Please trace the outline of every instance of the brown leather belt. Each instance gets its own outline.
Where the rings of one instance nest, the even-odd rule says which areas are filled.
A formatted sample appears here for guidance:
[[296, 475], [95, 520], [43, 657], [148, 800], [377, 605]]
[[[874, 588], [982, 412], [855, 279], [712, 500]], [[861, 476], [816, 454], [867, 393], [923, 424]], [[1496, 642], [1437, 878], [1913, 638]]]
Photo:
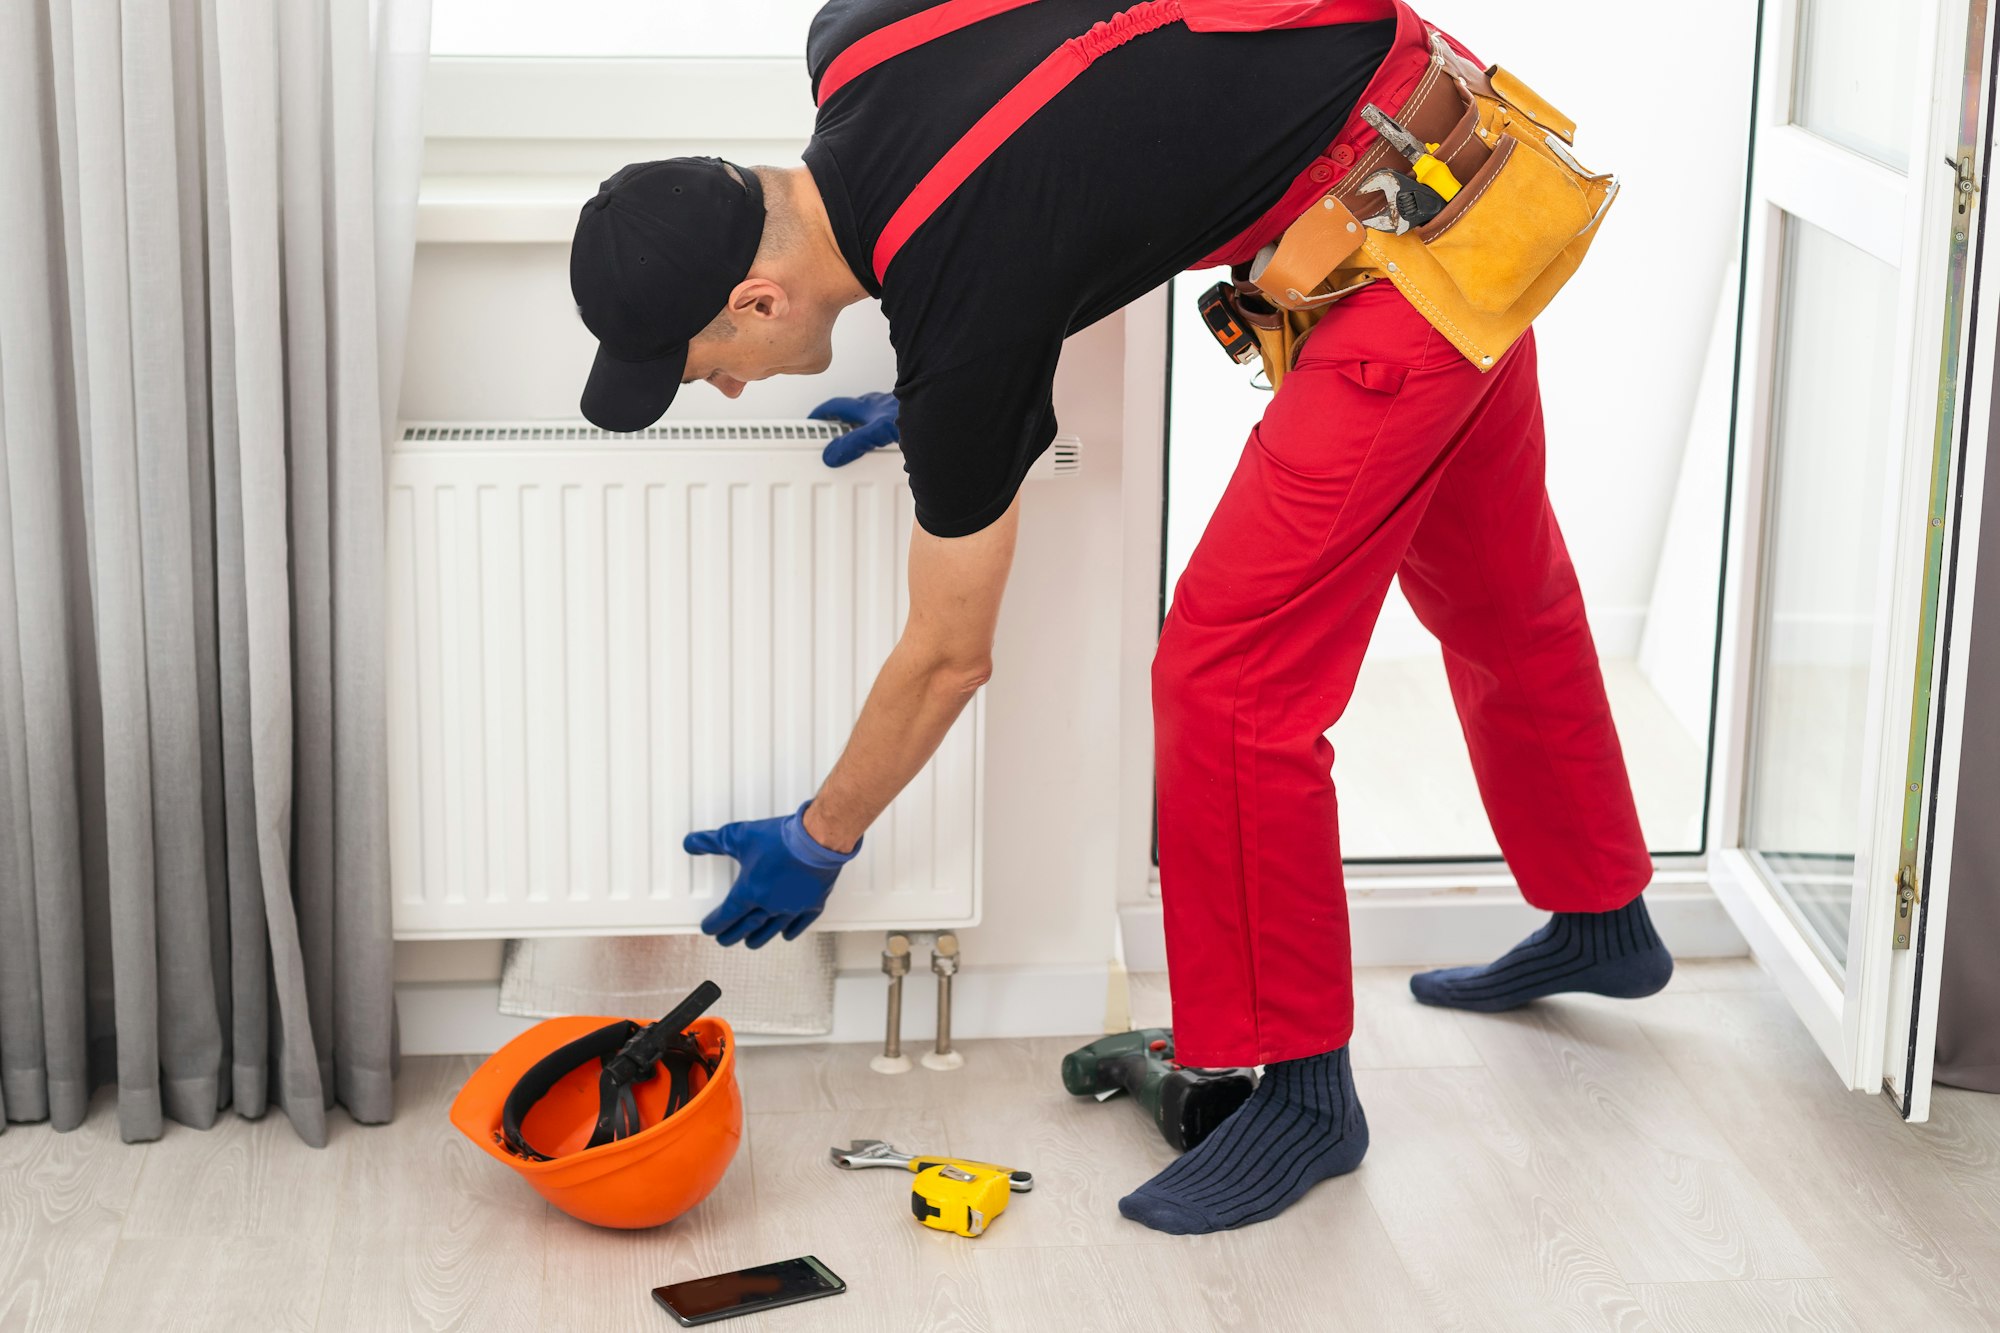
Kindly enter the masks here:
[[[1381, 212], [1385, 202], [1378, 192], [1361, 190], [1362, 183], [1383, 167], [1408, 172], [1408, 163], [1392, 145], [1378, 136], [1322, 198], [1314, 202], [1282, 239], [1285, 254], [1277, 267], [1257, 272], [1262, 284], [1250, 282], [1251, 264], [1238, 265], [1233, 271], [1239, 294], [1250, 298], [1241, 315], [1255, 327], [1273, 329], [1280, 315], [1265, 305], [1264, 295], [1284, 293], [1295, 310], [1326, 304], [1372, 280], [1361, 276], [1350, 285], [1327, 288], [1322, 282], [1339, 261], [1359, 248], [1358, 220]], [[1433, 60], [1403, 103], [1390, 114], [1424, 142], [1439, 144], [1436, 154], [1460, 180], [1467, 179], [1491, 151], [1477, 134], [1478, 118], [1444, 65]], [[1329, 197], [1341, 207], [1329, 208]]]
[[[1470, 175], [1469, 167], [1485, 160], [1488, 150], [1476, 135], [1477, 117], [1468, 115], [1469, 107], [1453, 81], [1433, 61], [1403, 105], [1391, 112], [1392, 117], [1425, 143], [1438, 143], [1436, 156], [1445, 162], [1460, 180]], [[1408, 173], [1409, 164], [1392, 145], [1378, 137], [1333, 187], [1332, 194], [1357, 217], [1367, 217], [1381, 211], [1381, 196], [1360, 191], [1360, 184], [1377, 170], [1386, 167]]]

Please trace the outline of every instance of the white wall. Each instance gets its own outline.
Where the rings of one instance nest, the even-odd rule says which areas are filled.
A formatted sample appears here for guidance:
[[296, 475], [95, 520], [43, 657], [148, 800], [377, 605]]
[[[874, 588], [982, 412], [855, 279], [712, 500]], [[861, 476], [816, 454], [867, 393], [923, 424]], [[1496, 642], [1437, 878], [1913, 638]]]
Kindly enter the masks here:
[[[1584, 272], [1541, 326], [1549, 403], [1552, 485], [1593, 605], [1636, 613], [1646, 600], [1714, 294], [1709, 282], [1734, 250], [1753, 5], [1696, 0], [1665, 19], [1550, 0], [1493, 11], [1459, 0], [1434, 0], [1429, 15], [1548, 92], [1583, 124], [1582, 157], [1623, 172], [1627, 192]], [[669, 83], [605, 79], [598, 66], [547, 69], [551, 85], [575, 84], [561, 97], [473, 90], [480, 72], [446, 68], [428, 106], [427, 212], [418, 259], [401, 411], [408, 418], [572, 418], [592, 348], [567, 291], [565, 225], [597, 180], [625, 162], [685, 153], [720, 153], [746, 163], [793, 163], [811, 118], [802, 73], [782, 62], [720, 62]], [[1114, 902], [1145, 895], [1145, 812], [1120, 782], [1119, 752], [1147, 717], [1118, 686], [1134, 655], [1120, 638], [1133, 607], [1120, 599], [1136, 502], [1121, 490], [1125, 321], [1115, 317], [1071, 341], [1057, 380], [1058, 417], [1085, 441], [1082, 476], [1031, 490], [1016, 571], [1002, 618], [988, 712], [989, 791], [985, 924], [963, 935], [968, 965], [1101, 965], [1114, 949]], [[738, 402], [693, 389], [672, 410], [676, 418], [799, 415], [825, 396], [888, 387], [894, 375], [879, 313], [872, 304], [851, 308], [837, 329], [835, 363], [825, 376], [757, 384]], [[398, 974], [405, 980], [489, 979], [498, 974], [496, 945], [403, 945]], [[843, 942], [843, 967], [872, 967], [879, 941], [858, 937]], [[510, 235], [506, 244], [466, 240], [471, 234]], [[735, 95], [752, 78], [778, 82]], [[1190, 349], [1229, 370], [1212, 349]], [[1242, 431], [1221, 450], [1232, 461]]]
[[[1623, 190], [1584, 266], [1536, 326], [1549, 444], [1549, 489], [1579, 572], [1594, 628], [1607, 655], [1632, 656], [1647, 612], [1718, 293], [1738, 248], [1756, 11], [1752, 0], [1694, 0], [1672, 7], [1609, 7], [1580, 0], [1530, 0], [1499, 6], [1467, 0], [1425, 0], [1419, 12], [1469, 45], [1484, 62], [1504, 64], [1579, 122], [1577, 154], [1589, 168], [1618, 172]], [[1177, 577], [1267, 395], [1246, 387], [1247, 373], [1220, 355], [1186, 304], [1222, 270], [1180, 282], [1190, 295], [1175, 304], [1176, 373], [1199, 386], [1175, 396], [1169, 574]], [[1377, 655], [1428, 654], [1436, 651], [1398, 594], [1392, 593], [1375, 643]], [[1716, 575], [1711, 566], [1705, 594], [1713, 605]]]
[[[1119, 600], [1124, 542], [1121, 531], [1123, 320], [1114, 316], [1067, 345], [1055, 385], [1059, 421], [1085, 444], [1081, 476], [1032, 485], [1025, 501], [1019, 552], [995, 647], [995, 679], [988, 688], [985, 922], [960, 934], [967, 965], [1103, 966], [1115, 949], [1119, 807]], [[559, 242], [480, 243], [434, 242], [419, 245], [401, 410], [405, 419], [573, 418], [594, 345], [576, 317], [567, 284], [567, 245]], [[734, 401], [702, 385], [680, 394], [669, 417], [687, 419], [802, 416], [824, 397], [890, 387], [895, 370], [879, 308], [867, 301], [846, 311], [836, 330], [834, 364], [819, 378], [781, 377], [755, 385]], [[483, 980], [497, 976], [497, 945], [411, 943], [399, 947], [399, 974], [403, 980]], [[740, 151], [735, 144], [703, 142], [607, 146], [595, 166], [542, 145], [522, 157], [603, 176], [632, 156]], [[881, 939], [871, 935], [843, 939], [843, 967], [874, 967]], [[433, 159], [491, 161], [493, 147], [459, 145]], [[742, 154], [745, 162], [796, 164], [794, 155]]]

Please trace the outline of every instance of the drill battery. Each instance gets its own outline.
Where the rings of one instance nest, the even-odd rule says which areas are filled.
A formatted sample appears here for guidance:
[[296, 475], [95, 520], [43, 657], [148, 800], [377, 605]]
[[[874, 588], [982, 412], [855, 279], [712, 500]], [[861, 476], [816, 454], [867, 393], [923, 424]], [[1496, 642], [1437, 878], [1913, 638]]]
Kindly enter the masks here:
[[1256, 1084], [1254, 1069], [1195, 1069], [1182, 1066], [1174, 1057], [1172, 1032], [1165, 1028], [1153, 1028], [1108, 1035], [1065, 1056], [1062, 1067], [1064, 1086], [1071, 1094], [1106, 1099], [1121, 1092], [1129, 1093], [1151, 1114], [1169, 1145], [1182, 1152], [1195, 1146], [1248, 1099]]

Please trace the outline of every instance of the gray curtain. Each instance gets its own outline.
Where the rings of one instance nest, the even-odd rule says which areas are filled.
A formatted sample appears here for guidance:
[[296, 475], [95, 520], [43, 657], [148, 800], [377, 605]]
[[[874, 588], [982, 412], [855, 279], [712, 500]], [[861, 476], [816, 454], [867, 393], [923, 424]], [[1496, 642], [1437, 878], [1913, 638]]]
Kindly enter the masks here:
[[157, 1138], [166, 1118], [205, 1127], [227, 1106], [254, 1117], [276, 1103], [307, 1142], [325, 1142], [327, 1109], [338, 1100], [361, 1122], [389, 1119], [395, 1046], [386, 841], [383, 657], [383, 450], [395, 400], [411, 260], [427, 0], [8, 0], [0, 5], [0, 1118], [79, 1125], [96, 1087], [113, 1082], [124, 1139]]

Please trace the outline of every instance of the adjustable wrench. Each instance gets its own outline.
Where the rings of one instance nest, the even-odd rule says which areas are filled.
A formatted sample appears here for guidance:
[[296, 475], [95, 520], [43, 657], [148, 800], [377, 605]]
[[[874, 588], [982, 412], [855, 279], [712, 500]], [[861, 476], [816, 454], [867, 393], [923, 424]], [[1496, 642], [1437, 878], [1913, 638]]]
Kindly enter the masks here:
[[1382, 168], [1361, 182], [1359, 192], [1379, 192], [1386, 199], [1383, 212], [1362, 220], [1362, 225], [1377, 230], [1400, 235], [1433, 219], [1443, 209], [1445, 200], [1433, 189], [1404, 173]]
[[939, 1166], [951, 1166], [974, 1170], [998, 1170], [1008, 1172], [1011, 1192], [1027, 1192], [1033, 1189], [1033, 1177], [1030, 1172], [944, 1156], [906, 1153], [881, 1140], [854, 1140], [844, 1150], [837, 1147], [829, 1149], [829, 1160], [837, 1167], [850, 1170], [877, 1167], [891, 1167], [916, 1172]]

